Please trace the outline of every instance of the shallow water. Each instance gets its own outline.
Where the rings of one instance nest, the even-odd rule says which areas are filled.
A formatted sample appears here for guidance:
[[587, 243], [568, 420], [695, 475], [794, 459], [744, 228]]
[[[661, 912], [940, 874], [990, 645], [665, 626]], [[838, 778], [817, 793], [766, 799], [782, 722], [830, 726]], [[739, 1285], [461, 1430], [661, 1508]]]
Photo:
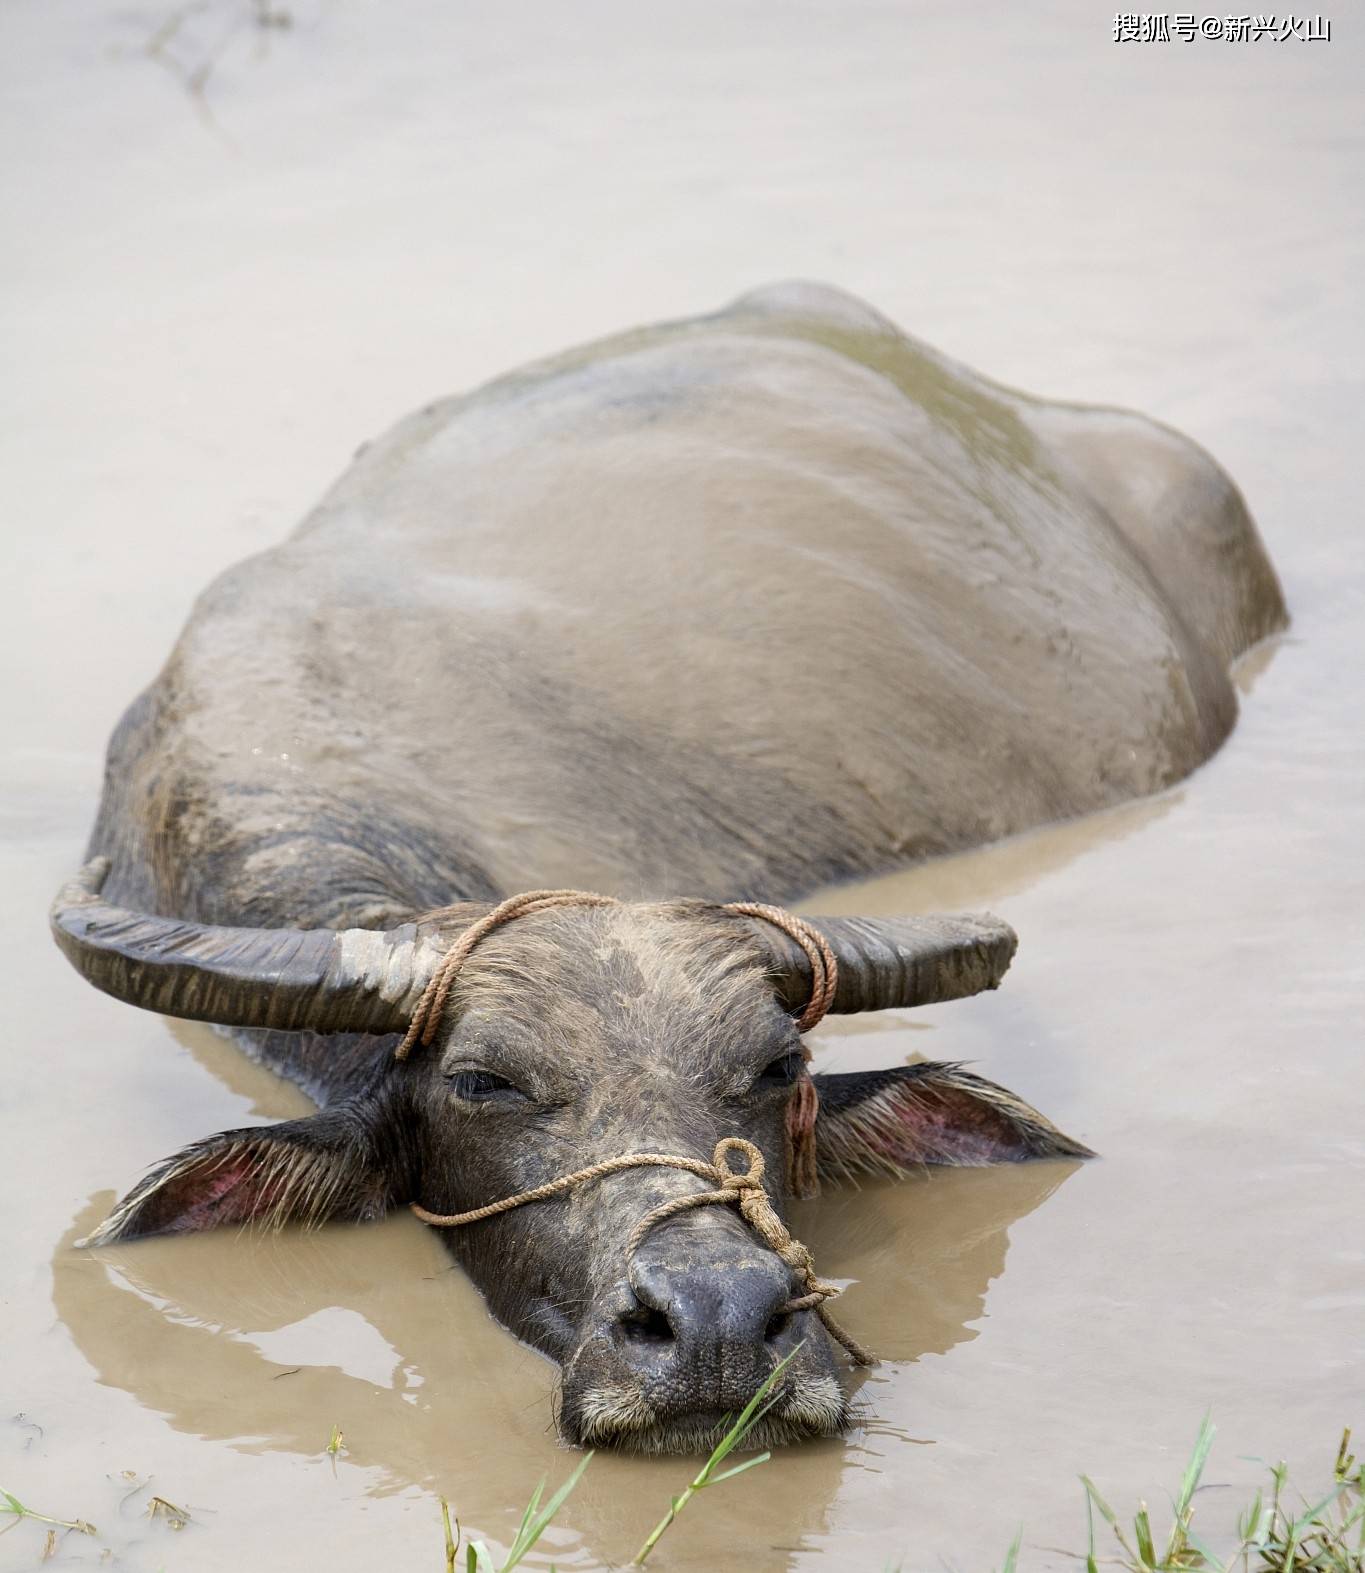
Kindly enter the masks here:
[[[0, 1483], [40, 1510], [92, 1519], [101, 1538], [66, 1537], [55, 1563], [178, 1569], [440, 1567], [439, 1492], [474, 1531], [505, 1544], [533, 1481], [571, 1467], [550, 1426], [551, 1369], [493, 1325], [434, 1237], [407, 1218], [305, 1238], [208, 1237], [85, 1254], [70, 1247], [146, 1163], [198, 1135], [307, 1106], [212, 1033], [121, 1008], [81, 985], [48, 942], [42, 914], [88, 832], [108, 728], [167, 651], [195, 593], [219, 567], [280, 537], [366, 438], [424, 399], [623, 324], [708, 308], [765, 279], [828, 278], [985, 372], [1043, 394], [1141, 407], [1204, 441], [1241, 482], [1285, 582], [1294, 629], [1243, 664], [1244, 716], [1221, 755], [1161, 799], [811, 901], [823, 911], [995, 906], [1021, 931], [1020, 958], [998, 995], [821, 1030], [817, 1058], [841, 1070], [920, 1054], [974, 1059], [1104, 1155], [1094, 1164], [959, 1173], [828, 1197], [798, 1218], [824, 1272], [857, 1280], [842, 1315], [887, 1358], [858, 1387], [860, 1425], [847, 1440], [797, 1449], [692, 1507], [658, 1557], [661, 1568], [992, 1567], [1023, 1521], [1025, 1568], [1065, 1567], [1084, 1537], [1078, 1470], [1121, 1501], [1164, 1498], [1207, 1407], [1221, 1428], [1200, 1515], [1216, 1538], [1269, 1455], [1322, 1474], [1342, 1423], [1365, 1423], [1365, 1112], [1359, 1012], [1365, 976], [1365, 567], [1360, 516], [1362, 45], [1343, 14], [1331, 43], [1115, 45], [1099, 8], [913, 5], [457, 8], [427, 0], [296, 5], [291, 30], [234, 25], [250, 7], [211, 2], [148, 55], [171, 6], [16, 0], [3, 14], [5, 420], [0, 425], [12, 591], [6, 601], [4, 920], [10, 981], [0, 1127], [8, 1248], [1, 1257]], [[541, 1559], [579, 1570], [625, 1560], [684, 1476], [680, 1463], [597, 1457]], [[36, 1565], [44, 1535], [27, 1523], [0, 1539], [0, 1567]], [[192, 1512], [180, 1533], [146, 1516], [153, 1491]]]

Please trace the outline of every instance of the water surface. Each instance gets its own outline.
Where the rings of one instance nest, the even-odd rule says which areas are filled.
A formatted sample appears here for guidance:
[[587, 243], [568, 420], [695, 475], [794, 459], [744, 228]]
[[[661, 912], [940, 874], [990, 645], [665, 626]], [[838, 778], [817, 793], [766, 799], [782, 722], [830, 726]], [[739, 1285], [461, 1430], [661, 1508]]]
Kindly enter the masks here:
[[[128, 1010], [82, 986], [48, 941], [42, 914], [86, 838], [109, 727], [163, 658], [197, 591], [219, 567], [282, 536], [364, 440], [421, 401], [627, 323], [705, 309], [774, 277], [821, 277], [863, 295], [910, 330], [993, 375], [1042, 394], [1141, 407], [1204, 441], [1241, 482], [1287, 587], [1293, 631], [1242, 665], [1243, 718], [1223, 753], [1166, 797], [812, 901], [824, 911], [994, 906], [1023, 936], [1006, 988], [979, 1000], [823, 1028], [817, 1059], [838, 1070], [926, 1055], [972, 1059], [1103, 1154], [1097, 1163], [958, 1173], [830, 1196], [798, 1220], [825, 1273], [858, 1280], [840, 1314], [887, 1359], [858, 1386], [859, 1426], [848, 1439], [796, 1450], [691, 1508], [658, 1560], [677, 1569], [989, 1568], [1025, 1523], [1025, 1568], [1062, 1568], [1084, 1540], [1078, 1470], [1120, 1500], [1163, 1499], [1207, 1407], [1221, 1428], [1200, 1517], [1216, 1537], [1268, 1455], [1323, 1473], [1343, 1422], [1365, 1423], [1365, 1121], [1360, 1010], [1365, 973], [1365, 576], [1360, 505], [1363, 49], [1344, 14], [1330, 44], [1114, 46], [1109, 13], [1078, 3], [1015, 6], [698, 4], [296, 5], [290, 30], [237, 25], [251, 7], [161, 5], [15, 0], [3, 19], [5, 413], [0, 428], [7, 536], [4, 915], [9, 981], [0, 1123], [7, 1248], [0, 1258], [0, 1482], [39, 1509], [93, 1519], [102, 1540], [65, 1539], [56, 1565], [96, 1563], [106, 1543], [128, 1569], [440, 1567], [439, 1492], [475, 1531], [505, 1543], [534, 1480], [571, 1466], [552, 1434], [550, 1368], [492, 1324], [435, 1237], [407, 1218], [300, 1239], [215, 1236], [83, 1254], [71, 1247], [145, 1164], [200, 1134], [307, 1107], [211, 1032]], [[545, 1550], [564, 1569], [624, 1562], [684, 1475], [680, 1463], [598, 1457]], [[36, 1565], [43, 1534], [26, 1524], [0, 1540], [0, 1567]], [[153, 1491], [194, 1515], [179, 1534], [145, 1515]]]

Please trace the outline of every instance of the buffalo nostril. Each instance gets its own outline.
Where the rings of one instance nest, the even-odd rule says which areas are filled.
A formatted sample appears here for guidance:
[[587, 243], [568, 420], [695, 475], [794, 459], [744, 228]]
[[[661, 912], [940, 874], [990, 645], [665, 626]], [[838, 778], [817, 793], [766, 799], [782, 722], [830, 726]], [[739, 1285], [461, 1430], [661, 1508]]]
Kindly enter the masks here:
[[623, 1314], [619, 1318], [625, 1338], [637, 1343], [660, 1344], [672, 1342], [675, 1336], [673, 1328], [668, 1318], [661, 1310], [642, 1305]]
[[645, 1256], [635, 1261], [626, 1296], [616, 1302], [617, 1337], [640, 1352], [648, 1363], [666, 1347], [683, 1361], [705, 1365], [720, 1356], [722, 1365], [753, 1358], [760, 1364], [786, 1343], [794, 1325], [789, 1308], [795, 1291], [788, 1268], [778, 1260], [744, 1254], [712, 1261], [672, 1265]]
[[769, 1318], [764, 1329], [764, 1341], [772, 1341], [780, 1337], [790, 1324], [791, 1318], [790, 1314], [784, 1310], [776, 1313]]

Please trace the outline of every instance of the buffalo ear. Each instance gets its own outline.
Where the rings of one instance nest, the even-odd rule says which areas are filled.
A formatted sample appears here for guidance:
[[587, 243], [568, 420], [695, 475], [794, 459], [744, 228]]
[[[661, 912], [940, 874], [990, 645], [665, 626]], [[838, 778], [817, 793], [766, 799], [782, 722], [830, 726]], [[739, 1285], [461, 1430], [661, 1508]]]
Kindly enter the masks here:
[[820, 1102], [816, 1131], [819, 1176], [822, 1181], [880, 1174], [900, 1178], [910, 1169], [927, 1164], [978, 1166], [1036, 1158], [1084, 1158], [1094, 1155], [1009, 1091], [950, 1063], [929, 1062], [879, 1071], [814, 1076]]
[[271, 1126], [230, 1130], [194, 1143], [153, 1168], [82, 1245], [101, 1245], [159, 1234], [194, 1232], [222, 1225], [260, 1223], [275, 1228], [294, 1221], [312, 1227], [334, 1219], [367, 1220], [380, 1217], [397, 1199], [393, 1161], [385, 1161], [382, 1108], [374, 1098], [340, 1105], [315, 1115]]

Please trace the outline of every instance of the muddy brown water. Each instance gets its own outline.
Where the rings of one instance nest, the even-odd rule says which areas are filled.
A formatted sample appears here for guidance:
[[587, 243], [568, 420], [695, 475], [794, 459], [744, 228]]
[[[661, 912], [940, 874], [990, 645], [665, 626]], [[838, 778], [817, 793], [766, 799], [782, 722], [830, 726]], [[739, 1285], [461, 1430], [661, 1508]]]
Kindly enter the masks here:
[[[42, 1511], [92, 1520], [100, 1536], [63, 1538], [55, 1564], [174, 1569], [441, 1567], [440, 1493], [473, 1531], [505, 1545], [535, 1479], [568, 1471], [550, 1424], [551, 1368], [492, 1324], [435, 1237], [407, 1218], [303, 1238], [208, 1237], [82, 1254], [71, 1246], [146, 1163], [198, 1135], [306, 1107], [212, 1033], [121, 1008], [79, 984], [45, 936], [44, 909], [88, 832], [108, 728], [166, 652], [195, 592], [221, 566], [280, 537], [366, 438], [425, 398], [627, 323], [705, 308], [772, 277], [829, 278], [985, 372], [1041, 393], [1144, 408], [1204, 441], [1242, 483], [1285, 581], [1294, 629], [1242, 665], [1243, 719], [1220, 756], [1168, 796], [811, 901], [824, 911], [993, 906], [1019, 927], [1022, 951], [1004, 989], [985, 999], [822, 1029], [817, 1058], [840, 1070], [927, 1055], [973, 1059], [1102, 1152], [1097, 1163], [956, 1173], [829, 1196], [798, 1219], [824, 1272], [856, 1281], [841, 1315], [886, 1357], [857, 1387], [859, 1423], [847, 1439], [795, 1449], [691, 1507], [657, 1557], [673, 1569], [989, 1568], [1023, 1522], [1025, 1568], [1066, 1567], [1084, 1539], [1078, 1470], [1121, 1501], [1163, 1500], [1206, 1408], [1221, 1428], [1200, 1514], [1215, 1538], [1272, 1455], [1321, 1477], [1343, 1422], [1365, 1425], [1365, 973], [1365, 576], [1361, 512], [1362, 43], [1343, 10], [1330, 43], [1113, 45], [1111, 15], [1094, 6], [742, 5], [457, 8], [430, 0], [291, 5], [292, 29], [252, 27], [246, 2], [189, 8], [18, 0], [3, 16], [5, 499], [5, 1045], [0, 1104], [5, 1249], [0, 1256], [0, 1483]], [[597, 1458], [536, 1563], [583, 1570], [625, 1561], [686, 1473], [682, 1462]], [[36, 1566], [44, 1532], [25, 1523], [0, 1539], [0, 1568]], [[146, 1516], [154, 1492], [192, 1513], [183, 1531]]]

